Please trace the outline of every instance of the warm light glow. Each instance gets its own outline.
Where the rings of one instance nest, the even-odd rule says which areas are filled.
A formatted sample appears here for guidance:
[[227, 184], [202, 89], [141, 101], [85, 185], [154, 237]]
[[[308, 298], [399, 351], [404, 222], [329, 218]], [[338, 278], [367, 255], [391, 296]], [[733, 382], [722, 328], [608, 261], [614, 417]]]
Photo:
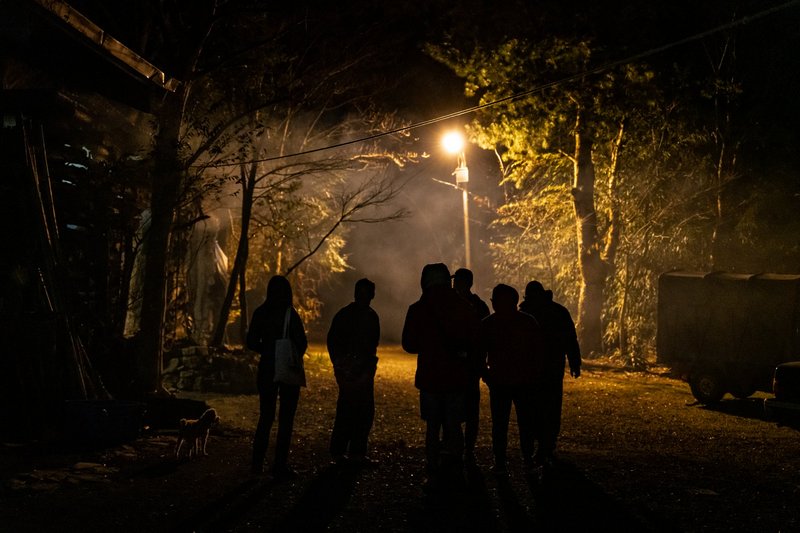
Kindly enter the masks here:
[[442, 142], [444, 149], [448, 152], [452, 154], [460, 154], [463, 150], [465, 142], [462, 134], [458, 132], [454, 131], [448, 133], [443, 137]]

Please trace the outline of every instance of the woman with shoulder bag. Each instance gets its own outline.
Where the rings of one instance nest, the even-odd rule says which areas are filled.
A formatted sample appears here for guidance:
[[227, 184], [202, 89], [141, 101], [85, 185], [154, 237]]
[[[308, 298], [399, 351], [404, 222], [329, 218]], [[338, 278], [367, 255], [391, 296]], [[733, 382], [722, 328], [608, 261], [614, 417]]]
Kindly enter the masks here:
[[[260, 413], [253, 443], [252, 473], [263, 472], [264, 461], [268, 447], [271, 428], [274, 420], [279, 396], [278, 428], [272, 472], [276, 478], [290, 478], [298, 474], [287, 464], [294, 418], [300, 396], [300, 387], [306, 384], [301, 360], [307, 348], [307, 340], [302, 320], [292, 306], [292, 290], [288, 280], [282, 276], [276, 275], [271, 278], [268, 284], [265, 302], [254, 311], [246, 341], [247, 347], [262, 354], [258, 366], [257, 382], [260, 404]], [[276, 361], [278, 372], [276, 376]]]

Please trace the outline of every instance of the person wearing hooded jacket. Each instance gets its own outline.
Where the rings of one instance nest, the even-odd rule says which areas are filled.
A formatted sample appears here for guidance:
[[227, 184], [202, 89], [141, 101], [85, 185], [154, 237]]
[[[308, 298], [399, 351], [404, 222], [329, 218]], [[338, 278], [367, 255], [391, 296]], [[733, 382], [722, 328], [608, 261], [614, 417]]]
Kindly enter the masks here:
[[541, 381], [537, 386], [537, 404], [536, 431], [538, 446], [534, 459], [537, 464], [552, 464], [561, 422], [563, 390], [563, 378], [566, 366], [565, 359], [569, 362], [570, 374], [577, 379], [581, 372], [581, 354], [574, 323], [568, 309], [554, 301], [552, 291], [544, 289], [540, 282], [533, 280], [527, 284], [523, 301], [519, 307], [520, 311], [531, 315], [540, 323], [544, 334], [546, 357]]
[[426, 437], [425, 442], [429, 488], [438, 488], [441, 482], [457, 482], [463, 480], [462, 456], [464, 445], [462, 424], [465, 418], [464, 397], [469, 381], [467, 351], [476, 342], [479, 322], [469, 304], [451, 288], [449, 269], [442, 263], [428, 264], [422, 269], [421, 282], [422, 294], [419, 300], [411, 305], [407, 311], [402, 334], [402, 346], [407, 353], [417, 354], [417, 366], [415, 376], [415, 385], [420, 391], [420, 416], [426, 423]]
[[276, 340], [283, 337], [284, 322], [289, 309], [288, 337], [292, 340], [299, 356], [302, 357], [307, 348], [307, 339], [302, 320], [292, 305], [292, 290], [289, 282], [284, 276], [276, 275], [269, 279], [265, 302], [254, 311], [246, 339], [247, 348], [261, 353], [257, 375], [260, 412], [253, 443], [252, 472], [257, 474], [262, 472], [269, 441], [270, 431], [275, 418], [277, 403], [280, 396], [280, 407], [278, 415], [278, 429], [275, 448], [275, 458], [271, 473], [277, 478], [288, 478], [296, 476], [296, 472], [288, 465], [288, 458], [294, 419], [300, 395], [300, 385], [294, 385], [274, 382], [275, 372], [275, 348]]

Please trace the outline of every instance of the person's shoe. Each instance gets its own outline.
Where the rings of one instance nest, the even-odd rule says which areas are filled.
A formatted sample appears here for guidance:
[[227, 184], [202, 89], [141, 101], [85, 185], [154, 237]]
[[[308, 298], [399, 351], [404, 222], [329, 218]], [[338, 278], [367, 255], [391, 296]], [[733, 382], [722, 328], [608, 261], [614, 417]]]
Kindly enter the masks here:
[[531, 457], [527, 456], [523, 458], [523, 466], [526, 474], [530, 474], [536, 471], [540, 465], [535, 456]]
[[423, 491], [429, 496], [436, 495], [440, 493], [442, 489], [441, 482], [438, 476], [429, 476], [425, 481], [422, 486]]
[[290, 480], [298, 477], [298, 472], [292, 468], [288, 466], [285, 466], [277, 468], [273, 468], [272, 473], [274, 479], [278, 481]]
[[354, 466], [358, 468], [371, 469], [376, 468], [379, 464], [377, 461], [373, 460], [368, 457], [364, 455], [351, 456], [350, 461]]
[[475, 451], [469, 450], [464, 453], [464, 464], [469, 467], [474, 467], [476, 464], [476, 458], [474, 452]]
[[434, 461], [428, 460], [425, 466], [425, 472], [427, 479], [438, 478], [441, 472], [440, 467], [438, 460]]
[[454, 470], [448, 473], [447, 479], [446, 479], [448, 490], [459, 492], [465, 490], [468, 484], [467, 482], [467, 478], [463, 470], [459, 469], [458, 470]]
[[495, 474], [499, 476], [503, 476], [507, 475], [508, 471], [507, 468], [507, 464], [504, 462], [496, 462], [492, 470], [494, 474]]
[[552, 452], [542, 452], [534, 455], [534, 459], [537, 465], [538, 466], [547, 467], [551, 467], [555, 466], [556, 462], [555, 454]]

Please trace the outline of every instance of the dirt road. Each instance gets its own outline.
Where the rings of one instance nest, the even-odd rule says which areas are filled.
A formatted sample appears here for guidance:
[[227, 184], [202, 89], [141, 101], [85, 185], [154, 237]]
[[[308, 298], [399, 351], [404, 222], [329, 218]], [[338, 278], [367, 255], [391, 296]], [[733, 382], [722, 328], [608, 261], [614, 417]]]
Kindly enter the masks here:
[[[414, 358], [392, 348], [382, 350], [376, 382], [377, 413], [371, 441], [372, 455], [381, 465], [372, 471], [332, 468], [327, 449], [337, 395], [329, 363], [319, 351], [307, 363], [309, 388], [302, 393], [291, 460], [301, 474], [296, 480], [281, 482], [248, 474], [251, 435], [257, 418], [257, 399], [252, 396], [192, 395], [216, 407], [225, 423], [209, 442], [209, 457], [189, 462], [172, 460], [173, 434], [153, 435], [102, 453], [78, 455], [44, 455], [6, 448], [0, 456], [3, 480], [0, 505], [0, 531], [379, 531], [383, 532], [452, 531], [592, 531], [606, 529], [646, 531], [797, 531], [800, 526], [796, 505], [800, 498], [800, 433], [794, 428], [763, 419], [760, 399], [728, 400], [714, 410], [695, 405], [686, 385], [654, 373], [627, 373], [612, 366], [587, 364], [580, 379], [566, 377], [563, 425], [556, 476], [546, 484], [524, 477], [518, 454], [512, 453], [508, 479], [492, 475], [487, 391], [483, 389], [482, 428], [478, 443], [478, 468], [469, 472], [469, 489], [451, 497], [429, 497], [423, 491], [423, 426], [418, 417], [417, 394], [413, 386]], [[519, 449], [513, 429], [509, 450]]]

